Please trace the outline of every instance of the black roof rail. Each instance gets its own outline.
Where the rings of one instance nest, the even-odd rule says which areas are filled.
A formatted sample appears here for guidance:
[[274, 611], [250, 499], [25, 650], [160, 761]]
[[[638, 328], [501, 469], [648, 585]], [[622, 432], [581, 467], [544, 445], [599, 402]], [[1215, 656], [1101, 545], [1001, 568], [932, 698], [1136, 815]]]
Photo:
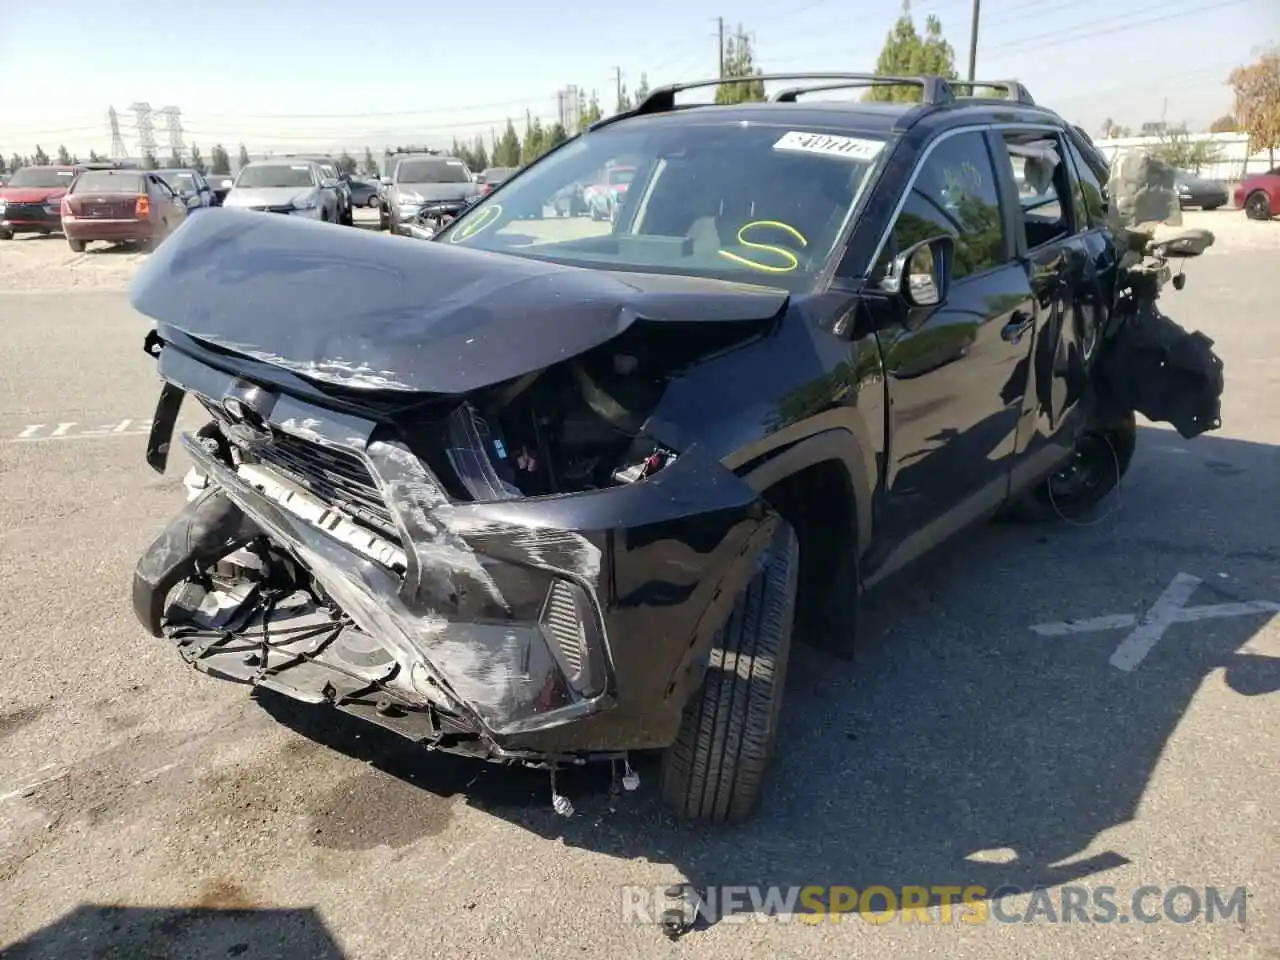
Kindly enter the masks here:
[[954, 88], [968, 88], [974, 93], [981, 87], [1003, 91], [1005, 95], [1004, 99], [1013, 100], [1020, 104], [1028, 106], [1037, 106], [1028, 90], [1017, 80], [990, 81], [984, 80], [962, 81], [953, 79], [949, 84]]
[[663, 112], [675, 109], [675, 95], [686, 90], [730, 84], [761, 82], [811, 80], [840, 82], [833, 85], [812, 86], [783, 92], [793, 95], [788, 99], [794, 100], [794, 93], [820, 89], [837, 89], [858, 86], [917, 86], [921, 88], [924, 104], [935, 105], [947, 103], [954, 99], [948, 81], [938, 76], [887, 76], [863, 73], [818, 72], [812, 73], [761, 74], [756, 76], [716, 78], [668, 85], [656, 88], [627, 116]]

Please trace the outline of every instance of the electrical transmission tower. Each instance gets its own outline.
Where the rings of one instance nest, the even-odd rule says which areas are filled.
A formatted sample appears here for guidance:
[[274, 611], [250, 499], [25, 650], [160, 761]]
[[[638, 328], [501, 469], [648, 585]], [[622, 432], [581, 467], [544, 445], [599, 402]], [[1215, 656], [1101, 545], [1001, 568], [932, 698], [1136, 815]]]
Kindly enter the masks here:
[[108, 116], [111, 135], [111, 158], [116, 159], [126, 159], [128, 152], [123, 137], [120, 131], [119, 118], [116, 109], [112, 106], [108, 111]]
[[169, 145], [174, 156], [181, 158], [185, 155], [185, 146], [180, 109], [176, 106], [166, 106], [160, 111], [160, 115], [165, 118]]
[[153, 110], [149, 103], [143, 102], [135, 102], [128, 108], [135, 113], [139, 148], [141, 156], [155, 156], [156, 144], [153, 125]]

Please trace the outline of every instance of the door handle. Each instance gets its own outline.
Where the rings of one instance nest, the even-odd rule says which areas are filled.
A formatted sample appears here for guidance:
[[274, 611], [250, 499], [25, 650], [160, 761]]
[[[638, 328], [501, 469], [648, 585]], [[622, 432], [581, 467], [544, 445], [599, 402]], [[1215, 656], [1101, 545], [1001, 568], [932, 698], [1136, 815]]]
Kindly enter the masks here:
[[1002, 339], [1013, 344], [1017, 344], [1026, 332], [1031, 329], [1034, 323], [1033, 317], [1021, 311], [1015, 311], [1012, 315], [1009, 322], [1002, 328], [1001, 333]]

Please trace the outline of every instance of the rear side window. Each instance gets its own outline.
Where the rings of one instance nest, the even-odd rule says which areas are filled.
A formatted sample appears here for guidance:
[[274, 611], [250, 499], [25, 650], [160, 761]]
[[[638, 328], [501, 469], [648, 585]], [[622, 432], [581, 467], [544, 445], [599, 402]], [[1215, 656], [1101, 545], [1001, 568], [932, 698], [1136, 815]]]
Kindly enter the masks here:
[[72, 189], [71, 193], [101, 192], [130, 193], [146, 193], [143, 177], [135, 173], [127, 173], [112, 171], [86, 171], [79, 176]]
[[1071, 181], [1063, 155], [1061, 140], [1052, 134], [1036, 131], [1005, 131], [1003, 135], [1018, 192], [1020, 210], [1026, 236], [1027, 247], [1032, 250], [1071, 235], [1073, 229]]
[[957, 280], [998, 266], [1005, 262], [1007, 246], [1001, 213], [994, 166], [983, 135], [977, 131], [949, 136], [937, 143], [922, 164], [890, 233], [890, 238], [876, 271], [882, 276], [895, 256], [916, 243], [942, 235], [952, 236], [955, 246], [951, 275]]
[[1068, 140], [1068, 148], [1079, 180], [1083, 209], [1093, 227], [1104, 225], [1106, 218], [1106, 207], [1105, 194], [1103, 186], [1075, 145]]

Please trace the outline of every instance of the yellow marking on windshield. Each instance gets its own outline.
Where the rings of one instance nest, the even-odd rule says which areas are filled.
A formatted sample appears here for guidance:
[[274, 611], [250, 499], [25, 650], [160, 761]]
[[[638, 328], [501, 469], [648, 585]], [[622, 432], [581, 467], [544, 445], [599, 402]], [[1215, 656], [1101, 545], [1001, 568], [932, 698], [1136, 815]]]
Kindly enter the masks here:
[[775, 273], [787, 273], [795, 271], [799, 266], [799, 260], [795, 253], [783, 246], [746, 240], [745, 234], [752, 229], [776, 229], [790, 235], [803, 247], [807, 247], [808, 242], [804, 235], [794, 227], [784, 222], [771, 220], [758, 220], [746, 223], [737, 231], [737, 240], [742, 246], [776, 255], [788, 262], [785, 266], [770, 265], [723, 249], [717, 251], [720, 255], [750, 268], [764, 272]]
[[482, 211], [475, 217], [462, 224], [460, 228], [452, 232], [449, 238], [451, 243], [456, 243], [470, 239], [486, 228], [490, 226], [500, 218], [502, 211], [502, 205], [495, 204]]

